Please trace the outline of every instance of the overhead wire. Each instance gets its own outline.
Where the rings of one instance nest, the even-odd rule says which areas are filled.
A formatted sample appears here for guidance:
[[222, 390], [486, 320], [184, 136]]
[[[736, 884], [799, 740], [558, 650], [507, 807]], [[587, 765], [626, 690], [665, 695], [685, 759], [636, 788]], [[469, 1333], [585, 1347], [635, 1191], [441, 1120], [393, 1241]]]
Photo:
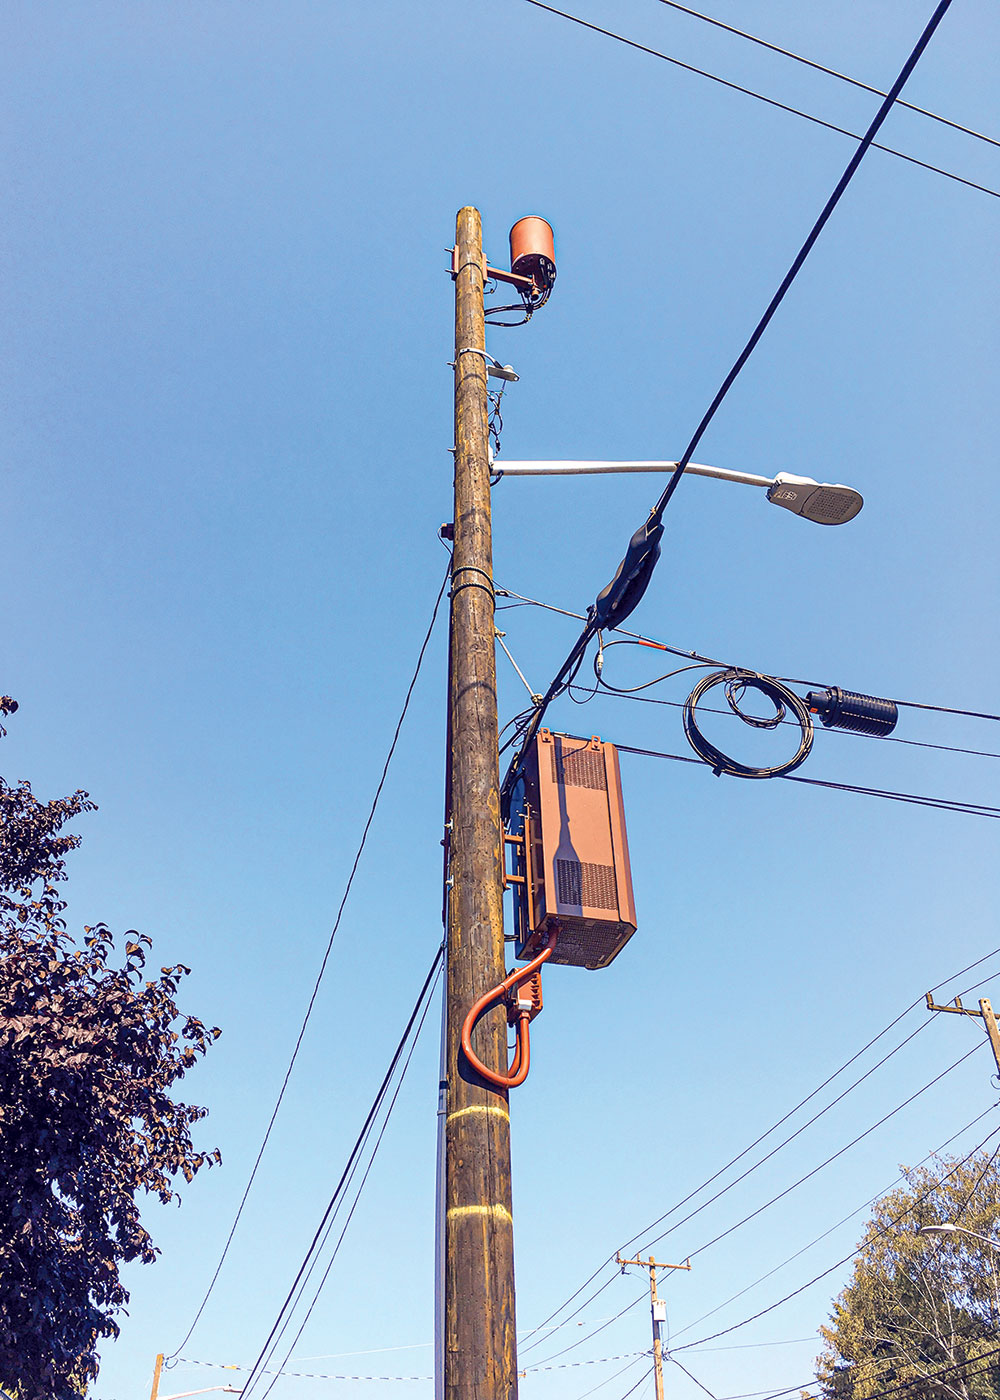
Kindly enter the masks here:
[[[309, 1305], [280, 1365], [279, 1370], [286, 1366], [310, 1319], [325, 1285], [358, 1205], [390, 1121], [431, 1004], [433, 989], [440, 975], [444, 949], [444, 943], [438, 950], [433, 982], [422, 990], [421, 997], [425, 997], [422, 1013], [411, 1038], [408, 1053], [376, 1139], [342, 1228]], [[305, 1277], [299, 1299], [332, 1230], [337, 1212], [335, 1211], [314, 1255], [314, 1261]], [[276, 1374], [261, 1399], [266, 1400], [278, 1379]]]
[[[849, 1212], [834, 1224], [785, 1259], [719, 1304], [675, 1332], [674, 1336], [679, 1336], [697, 1326], [749, 1292], [828, 1237], [864, 1210], [868, 1209], [891, 1190], [906, 1180], [905, 1176], [898, 1176], [886, 1187]], [[934, 1159], [957, 1139], [987, 1116], [996, 1112], [996, 1104], [991, 1104], [917, 1163], [921, 1166]], [[717, 1348], [706, 1348], [703, 1350], [720, 1350]], [[1000, 1134], [1000, 1126], [995, 1131]]]
[[[828, 735], [851, 739], [866, 739], [879, 742], [892, 743], [972, 756], [1000, 759], [1000, 752], [975, 750], [963, 747], [909, 739], [896, 735], [873, 735], [858, 731], [824, 727], [816, 730], [816, 734]], [[602, 679], [600, 690], [620, 699], [684, 710], [685, 702], [668, 700], [663, 698], [630, 693], [636, 689], [644, 689], [691, 669], [696, 669], [709, 663], [696, 663], [690, 666], [678, 669], [634, 688], [621, 688], [612, 686]], [[733, 711], [710, 707], [700, 707], [700, 712], [734, 718]], [[797, 728], [797, 722], [783, 719], [778, 723]]]
[[405, 1052], [414, 1026], [418, 1019], [423, 1023], [422, 1010], [430, 989], [436, 979], [444, 951], [443, 942], [437, 949], [407, 1022], [332, 1195], [264, 1344], [250, 1370], [249, 1378], [241, 1394], [248, 1400], [252, 1389], [262, 1374], [276, 1337], [280, 1337], [287, 1313], [294, 1303], [302, 1282], [313, 1265], [315, 1252], [320, 1248], [328, 1223], [338, 1208], [341, 1196], [353, 1173], [354, 1168], [385, 1098], [397, 1067]]
[[[699, 1214], [745, 1180], [835, 1107], [915, 1038], [926, 1030], [931, 1024], [931, 1020], [925, 1020], [911, 1033], [833, 1099], [763, 1156], [688, 1214], [671, 1226], [668, 1231], [647, 1243], [655, 1243]], [[639, 1240], [644, 1239], [673, 1212], [662, 1216], [628, 1242], [623, 1248], [628, 1248]], [[801, 1178], [797, 1185], [807, 1178]]]
[[[826, 129], [854, 140], [864, 140], [859, 134], [839, 125], [716, 74], [684, 61], [571, 13], [539, 0], [525, 0], [528, 4], [684, 70]], [[870, 146], [902, 160], [989, 195], [1000, 198], [1000, 191], [882, 143], [871, 141]], [[970, 130], [969, 135], [981, 135]]]
[[[953, 1363], [949, 1365], [902, 1382], [888, 1389], [876, 1392], [866, 1397], [866, 1400], [885, 1400], [911, 1389], [915, 1386], [926, 1386], [927, 1382], [939, 1381], [942, 1376], [957, 1374], [959, 1378], [991, 1372], [996, 1373], [997, 1368], [996, 1364], [972, 1370], [968, 1369], [981, 1362], [1000, 1355], [1000, 1346], [962, 1362]], [[772, 1393], [768, 1400], [776, 1400], [787, 1391]], [[818, 1397], [807, 1397], [807, 1400], [818, 1400]], [[812, 1385], [818, 1384], [813, 1380]]]
[[639, 1379], [619, 1400], [627, 1400], [649, 1377], [652, 1373], [652, 1368], [649, 1368]]
[[[581, 1396], [577, 1397], [577, 1400], [588, 1400], [589, 1397], [605, 1386], [610, 1384], [628, 1371], [634, 1368], [638, 1361], [641, 1357], [634, 1359], [619, 1371], [601, 1381]], [[642, 1379], [649, 1375], [649, 1371], [646, 1371]]]
[[[361, 1161], [360, 1155], [352, 1167], [335, 1209], [313, 1254], [309, 1267], [286, 1314], [259, 1375], [273, 1375], [272, 1380], [261, 1400], [266, 1400], [279, 1375], [285, 1374], [290, 1357], [310, 1317], [334, 1263], [372, 1168], [400, 1092], [430, 1004], [429, 998], [410, 1044], [410, 1049], [358, 1187], [343, 1227], [303, 1320], [282, 1361], [274, 1368], [272, 1364], [274, 1355], [291, 1323], [295, 1308], [299, 1305], [334, 1227], [336, 1220]], [[366, 1134], [364, 1145], [366, 1148], [369, 1134]]]
[[[717, 1306], [677, 1331], [674, 1335], [680, 1336], [748, 1292], [805, 1252], [883, 1196], [901, 1182], [907, 1180], [905, 1175], [895, 1178], [891, 1184], [848, 1214], [828, 1229], [763, 1275]], [[931, 1160], [983, 1118], [995, 1111], [995, 1105], [991, 1105], [978, 1115], [925, 1157], [918, 1165], [922, 1165]], [[1000, 1150], [999, 1146], [966, 1197], [966, 1205], [979, 1182]]]
[[[849, 1151], [915, 1101], [974, 1055], [982, 1051], [985, 1043], [977, 1042], [953, 1063], [874, 1123], [826, 1158], [820, 1164], [801, 1176], [793, 1183], [732, 1225], [720, 1232], [704, 1244], [688, 1253], [689, 1258], [696, 1257], [760, 1215]], [[679, 1222], [648, 1243], [657, 1243], [678, 1228], [684, 1222]]]
[[645, 1348], [638, 1351], [613, 1355], [608, 1357], [594, 1358], [589, 1358], [556, 1366], [533, 1365], [524, 1369], [524, 1374], [549, 1371], [570, 1369], [628, 1359], [633, 1363], [639, 1358], [649, 1356], [649, 1349]]
[[[810, 778], [797, 773], [780, 773], [776, 776], [783, 781], [801, 783], [816, 787], [853, 793], [913, 805], [993, 819], [1000, 819], [1000, 807], [968, 802], [960, 799], [942, 798], [862, 785]], [[702, 758], [616, 743], [618, 751], [640, 756], [693, 764], [712, 771], [712, 765]]]
[[[585, 1336], [570, 1344], [537, 1364], [542, 1367], [557, 1357], [564, 1355], [601, 1333], [631, 1310], [640, 1302], [648, 1298], [648, 1289], [644, 1289], [641, 1293], [624, 1306], [620, 1311], [609, 1318], [605, 1319], [603, 1323]], [[598, 1293], [615, 1281], [614, 1276], [597, 1291]]]
[[[694, 650], [685, 650], [622, 627], [609, 627], [608, 631], [619, 633], [624, 638], [649, 648], [662, 651], [709, 666], [732, 666], [738, 663], [704, 655]], [[1000, 722], [1000, 713], [985, 712], [890, 697], [896, 706], [919, 709], [965, 717]], [[562, 608], [547, 602], [528, 597], [497, 585], [495, 591], [498, 596], [514, 599], [514, 603], [501, 607], [531, 606], [584, 622], [588, 619], [585, 614]], [[826, 682], [780, 675], [774, 677], [785, 683], [816, 689], [830, 688]], [[604, 641], [605, 651], [617, 643]], [[653, 703], [672, 703], [657, 700]]]
[[917, 805], [992, 819], [1000, 818], [1000, 807], [968, 802], [962, 800], [907, 793], [900, 791], [805, 777], [800, 774], [784, 774], [784, 780], [827, 789], [854, 793], [912, 805]]
[[[434, 1378], [429, 1375], [415, 1376], [323, 1373], [307, 1373], [287, 1369], [287, 1359], [279, 1370], [265, 1370], [260, 1374], [299, 1379], [338, 1380], [381, 1382], [426, 1382]], [[519, 1374], [524, 1375], [542, 1370], [566, 1370], [627, 1360], [628, 1364], [619, 1371], [604, 1379], [599, 1385], [607, 1385], [633, 1367], [640, 1360], [649, 1356], [649, 1348], [605, 1357], [587, 1358], [553, 1368], [533, 1367], [524, 1368]], [[248, 1371], [248, 1367], [179, 1357], [179, 1363], [190, 1366], [237, 1371]], [[370, 1349], [359, 1352], [340, 1353], [333, 1356], [351, 1356], [416, 1349], [404, 1346]], [[430, 1347], [433, 1343], [417, 1344]]]
[[[736, 1330], [750, 1322], [755, 1321], [787, 1302], [818, 1282], [825, 1278], [830, 1274], [833, 1273], [845, 1263], [856, 1256], [858, 1252], [855, 1248], [850, 1253], [839, 1260], [833, 1265], [788, 1294], [781, 1299], [740, 1322], [703, 1338], [698, 1339], [695, 1342], [687, 1343], [678, 1348], [671, 1347], [671, 1350], [684, 1350], [700, 1348], [705, 1341], [710, 1341], [722, 1336], [726, 1335], [730, 1332]], [[583, 1337], [571, 1343], [552, 1356], [546, 1358], [546, 1361], [552, 1361], [555, 1357], [564, 1355], [573, 1350], [578, 1346], [583, 1344], [591, 1340], [614, 1322], [619, 1320], [647, 1298], [648, 1293], [645, 1289], [631, 1300], [616, 1314], [612, 1318], [608, 1319], [601, 1325], [589, 1332]], [[939, 1185], [957, 1170], [961, 1166], [979, 1151], [998, 1133], [1000, 1133], [1000, 1127], [994, 1129], [963, 1158], [957, 1163], [941, 1178], [934, 1185]], [[783, 1267], [783, 1264], [789, 1262], [803, 1252], [807, 1248], [812, 1246], [806, 1246], [804, 1249], [791, 1256], [774, 1270], [770, 1271], [772, 1273], [777, 1271], [777, 1268]], [[944, 1144], [945, 1145], [966, 1130], [970, 1126], [978, 1121], [978, 1118], [973, 1120], [962, 1129]], [[684, 1332], [690, 1330], [692, 1326], [698, 1325], [694, 1323], [680, 1329], [673, 1335], [678, 1336]], [[692, 1251], [692, 1258], [697, 1253], [701, 1252], [717, 1241], [710, 1241], [709, 1244], [702, 1246], [696, 1251]], [[741, 1295], [749, 1289], [745, 1289], [735, 1295], [725, 1303], [718, 1306], [721, 1307], [727, 1306], [729, 1301], [730, 1302]], [[613, 1277], [606, 1281], [597, 1292], [601, 1292], [613, 1281]], [[976, 1046], [962, 1059], [966, 1059], [978, 1049], [982, 1047]], [[916, 1204], [925, 1197], [933, 1187], [917, 1198]], [[898, 1220], [903, 1218], [904, 1213], [891, 1223], [898, 1223]], [[710, 1316], [715, 1311], [719, 1311], [718, 1307], [704, 1316]], [[761, 1282], [765, 1278], [770, 1276], [770, 1274], [764, 1276], [755, 1282]], [[811, 1243], [816, 1243], [825, 1236], [820, 1236]], [[831, 1227], [834, 1229], [838, 1228], [839, 1224], [843, 1224], [850, 1215], [844, 1221], [838, 1222], [838, 1226]], [[986, 1113], [979, 1115], [979, 1118], [984, 1117]], [[856, 1214], [858, 1211], [852, 1211], [851, 1215]], [[747, 1223], [744, 1219], [740, 1224]], [[988, 1111], [992, 1111], [993, 1105]], [[724, 1233], [732, 1233], [732, 1231], [728, 1231]], [[881, 1237], [877, 1235], [873, 1239]], [[759, 1211], [754, 1213], [759, 1215]], [[747, 1217], [748, 1220], [753, 1217]], [[597, 1296], [596, 1292], [593, 1296]], [[773, 1201], [768, 1204], [773, 1204]], [[753, 1284], [748, 1287], [753, 1287]]]
[[279, 1091], [246, 1185], [216, 1267], [185, 1336], [166, 1360], [173, 1360], [186, 1345], [198, 1324], [217, 1283], [255, 1180], [290, 1080], [318, 995], [361, 859], [364, 851], [431, 637], [451, 571], [451, 558], [433, 607], [429, 624], [418, 653], [417, 659], [375, 791], [332, 928]]
[[967, 1193], [963, 1202], [951, 1218], [953, 1223], [957, 1223], [968, 1208], [974, 1195], [987, 1173], [994, 1164], [1000, 1152], [1000, 1142], [993, 1152]]
[[807, 1388], [816, 1383], [814, 1377], [808, 1381], [795, 1386], [789, 1387], [779, 1392], [765, 1390], [742, 1393], [731, 1396], [720, 1397], [720, 1400], [758, 1400], [758, 1397], [768, 1397], [768, 1400], [778, 1400], [778, 1397], [793, 1393]]
[[[686, 1252], [689, 1259], [693, 1259], [699, 1254], [718, 1243], [760, 1215], [765, 1211], [824, 1169], [883, 1125], [903, 1109], [913, 1102], [929, 1089], [939, 1082], [955, 1069], [983, 1048], [982, 1043], [977, 1043], [950, 1066], [934, 1078], [864, 1131], [828, 1157], [816, 1167], [800, 1177], [788, 1187], [735, 1223], [715, 1236], [704, 1244], [695, 1249]], [[562, 1355], [589, 1340], [602, 1331], [611, 1323], [609, 1322], [589, 1333], [584, 1337], [571, 1344], [555, 1355]], [[659, 1235], [648, 1240], [646, 1247], [648, 1248], [665, 1238], [681, 1225], [685, 1223], [691, 1217], [686, 1217], [684, 1220], [677, 1222]], [[617, 1316], [620, 1317], [637, 1305], [645, 1296], [644, 1292], [628, 1304]], [[717, 1336], [724, 1335], [734, 1327], [701, 1340], [712, 1340]], [[684, 1350], [697, 1343], [691, 1343], [679, 1348], [671, 1348], [675, 1350]], [[746, 1321], [755, 1320], [756, 1316], [765, 1315], [761, 1313]], [[647, 1232], [643, 1232], [638, 1238], [644, 1238]], [[824, 1273], [818, 1277], [825, 1277]], [[546, 1359], [553, 1360], [553, 1356]], [[789, 1297], [796, 1296], [792, 1293]], [[840, 1266], [835, 1264], [834, 1268]], [[992, 1132], [989, 1136], [993, 1136]]]
[[[886, 93], [880, 89], [818, 62], [680, 3], [676, 0], [659, 0], [660, 3], [762, 47], [775, 53], [876, 96], [885, 97]], [[1000, 147], [1000, 141], [994, 138], [925, 108], [897, 98], [896, 106], [907, 109], [995, 147]]]
[[983, 1140], [924, 1191], [918, 1194], [905, 1209], [879, 1229], [859, 1249], [854, 1249], [830, 1267], [780, 1299], [737, 1323], [674, 1349], [680, 1351], [692, 1349], [731, 1333], [772, 1312], [840, 1268], [884, 1236], [910, 1214], [913, 1208], [940, 1186], [994, 1137], [999, 1130], [994, 1128]]
[[704, 1354], [716, 1352], [737, 1350], [758, 1349], [789, 1345], [800, 1345], [807, 1342], [811, 1343], [815, 1341], [815, 1334], [807, 1337], [766, 1342], [734, 1344], [716, 1348], [707, 1348], [701, 1349]]
[[699, 1380], [680, 1362], [671, 1354], [668, 1351], [666, 1359], [676, 1366], [700, 1389], [713, 1400], [718, 1400], [720, 1399]]
[[[328, 1373], [308, 1373], [283, 1369], [275, 1374], [277, 1378], [308, 1379], [363, 1382], [426, 1382], [433, 1378], [427, 1375], [417, 1376], [406, 1376], [392, 1375], [380, 1376], [360, 1374]], [[784, 1396], [806, 1389], [816, 1383], [814, 1378], [779, 1391], [771, 1389], [740, 1393], [736, 1395], [720, 1397], [719, 1400], [756, 1400], [760, 1397], [765, 1397], [769, 1400], [778, 1400]], [[631, 1354], [626, 1366], [601, 1381], [577, 1399], [583, 1400], [620, 1377], [649, 1355], [648, 1348]], [[237, 1365], [182, 1358], [178, 1358], [179, 1362], [186, 1365], [214, 1369], [222, 1369], [240, 1372], [248, 1369]], [[592, 1358], [569, 1365], [576, 1367], [607, 1363], [611, 1361], [623, 1359], [623, 1355], [604, 1358]], [[956, 1367], [970, 1367], [1000, 1352], [998, 1347], [995, 1352], [990, 1351], [961, 1363], [955, 1363]], [[666, 1353], [666, 1359], [671, 1361], [698, 1383], [687, 1369], [670, 1354]], [[772, 1343], [748, 1344], [754, 1346], [768, 1346]], [[541, 1368], [528, 1368], [529, 1373]], [[811, 1341], [813, 1338], [805, 1338], [798, 1341]], [[641, 1379], [645, 1379], [651, 1372], [647, 1372]], [[917, 1382], [907, 1382], [903, 1385], [909, 1385]], [[978, 1374], [978, 1372], [967, 1372], [967, 1374]]]
[[[821, 1083], [723, 1166], [648, 1225], [631, 1237], [597, 1267], [586, 1280], [540, 1323], [524, 1335], [522, 1352], [533, 1349], [554, 1332], [565, 1326], [614, 1281], [617, 1270], [591, 1295], [561, 1322], [551, 1329], [547, 1326], [584, 1292], [616, 1258], [616, 1254], [627, 1250], [723, 1176], [788, 1121], [890, 1032], [909, 1014], [924, 1003], [924, 996], [916, 998], [864, 1045], [846, 1060]], [[940, 981], [930, 991], [936, 993], [1000, 954], [999, 946]], [[536, 1335], [547, 1328], [545, 1338]], [[959, 994], [965, 995], [980, 983]], [[536, 1336], [535, 1342], [527, 1342], [531, 1336]]]
[[[659, 556], [664, 513], [701, 440], [768, 327], [853, 178], [902, 89], [953, 0], [939, 0], [933, 12], [786, 273], [702, 417], [661, 494], [642, 526], [633, 535], [614, 577], [595, 599], [581, 634], [543, 696], [525, 732], [522, 747], [509, 766], [501, 786], [501, 810], [506, 813], [519, 773], [520, 757], [540, 727], [548, 705], [573, 681], [590, 641], [598, 631], [623, 622], [643, 597]], [[527, 1], [547, 9], [539, 0]]]

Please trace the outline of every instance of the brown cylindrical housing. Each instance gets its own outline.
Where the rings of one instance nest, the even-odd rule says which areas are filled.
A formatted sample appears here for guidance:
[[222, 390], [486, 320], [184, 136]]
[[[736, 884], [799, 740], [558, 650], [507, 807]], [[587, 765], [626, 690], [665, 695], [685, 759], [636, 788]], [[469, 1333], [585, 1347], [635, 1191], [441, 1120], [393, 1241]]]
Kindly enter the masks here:
[[516, 274], [532, 278], [540, 292], [549, 293], [556, 278], [553, 229], [545, 220], [537, 216], [527, 216], [517, 221], [510, 232], [511, 271]]

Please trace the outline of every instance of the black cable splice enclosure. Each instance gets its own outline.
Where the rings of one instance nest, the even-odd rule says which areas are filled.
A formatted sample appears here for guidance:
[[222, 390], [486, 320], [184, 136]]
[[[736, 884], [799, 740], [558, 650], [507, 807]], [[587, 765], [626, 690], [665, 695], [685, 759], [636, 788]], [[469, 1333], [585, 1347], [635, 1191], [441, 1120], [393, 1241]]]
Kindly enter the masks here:
[[895, 727], [898, 719], [898, 709], [894, 701], [844, 690], [839, 687], [831, 687], [821, 692], [807, 692], [806, 700], [809, 709], [820, 717], [825, 727], [834, 727], [879, 737], [889, 736]]

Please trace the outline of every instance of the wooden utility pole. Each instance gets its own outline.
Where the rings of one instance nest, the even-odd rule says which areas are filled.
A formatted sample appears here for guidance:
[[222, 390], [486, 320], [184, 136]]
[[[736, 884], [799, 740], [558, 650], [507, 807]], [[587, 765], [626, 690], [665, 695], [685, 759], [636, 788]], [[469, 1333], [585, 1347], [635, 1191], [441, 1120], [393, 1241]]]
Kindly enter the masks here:
[[[517, 1386], [508, 1094], [485, 1083], [465, 1061], [460, 1048], [461, 1025], [474, 1000], [505, 977], [502, 901], [502, 836], [500, 819], [487, 382], [484, 313], [484, 267], [480, 214], [469, 206], [457, 214], [455, 273], [455, 504], [450, 636], [449, 873], [445, 1031], [445, 1096], [443, 1388], [444, 1400], [516, 1400]], [[477, 1032], [477, 1054], [489, 1069], [506, 1070], [506, 1022], [501, 1010], [485, 1017]]]
[[953, 1005], [939, 1005], [934, 1002], [932, 992], [927, 992], [926, 1001], [928, 1010], [936, 1012], [948, 1012], [981, 1018], [995, 1059], [998, 1075], [1000, 1075], [1000, 1029], [998, 1029], [997, 1019], [989, 999], [983, 998], [979, 1000], [979, 1011], [973, 1011], [963, 1006], [960, 997], [955, 997]]
[[164, 1354], [158, 1354], [155, 1361], [151, 1395], [151, 1400], [158, 1400], [159, 1387], [160, 1379], [164, 1361]]
[[647, 1261], [639, 1257], [632, 1259], [624, 1259], [617, 1253], [616, 1260], [623, 1270], [630, 1265], [645, 1267], [649, 1272], [654, 1366], [655, 1400], [664, 1400], [664, 1393], [662, 1359], [662, 1342], [660, 1328], [661, 1323], [665, 1318], [665, 1303], [659, 1299], [656, 1286], [656, 1268], [680, 1269], [691, 1270], [690, 1259], [683, 1264], [670, 1264], [658, 1263], [651, 1255]]

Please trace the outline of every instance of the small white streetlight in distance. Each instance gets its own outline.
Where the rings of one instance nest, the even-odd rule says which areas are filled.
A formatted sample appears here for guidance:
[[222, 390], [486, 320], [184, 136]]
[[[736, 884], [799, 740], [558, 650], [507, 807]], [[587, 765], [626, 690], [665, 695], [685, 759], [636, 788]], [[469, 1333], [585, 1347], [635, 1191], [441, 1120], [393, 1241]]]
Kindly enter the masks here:
[[957, 1233], [965, 1234], [971, 1237], [989, 1245], [1000, 1252], [1000, 1243], [986, 1236], [952, 1223], [942, 1223], [926, 1225], [919, 1227], [916, 1233], [921, 1236], [947, 1236]]
[[[817, 523], [831, 525], [847, 523], [862, 510], [863, 499], [859, 492], [841, 484], [820, 483], [810, 478], [782, 472], [772, 478], [690, 462], [685, 469], [686, 473], [766, 488], [769, 501]], [[518, 461], [492, 463], [493, 474], [497, 479], [508, 476], [578, 475], [650, 472], [657, 473], [674, 472], [678, 462], [619, 461]]]
[[234, 1394], [238, 1395], [243, 1393], [240, 1389], [230, 1386], [216, 1386], [180, 1393], [173, 1396], [161, 1397], [161, 1400], [183, 1400], [187, 1397], [208, 1393], [211, 1391]]

